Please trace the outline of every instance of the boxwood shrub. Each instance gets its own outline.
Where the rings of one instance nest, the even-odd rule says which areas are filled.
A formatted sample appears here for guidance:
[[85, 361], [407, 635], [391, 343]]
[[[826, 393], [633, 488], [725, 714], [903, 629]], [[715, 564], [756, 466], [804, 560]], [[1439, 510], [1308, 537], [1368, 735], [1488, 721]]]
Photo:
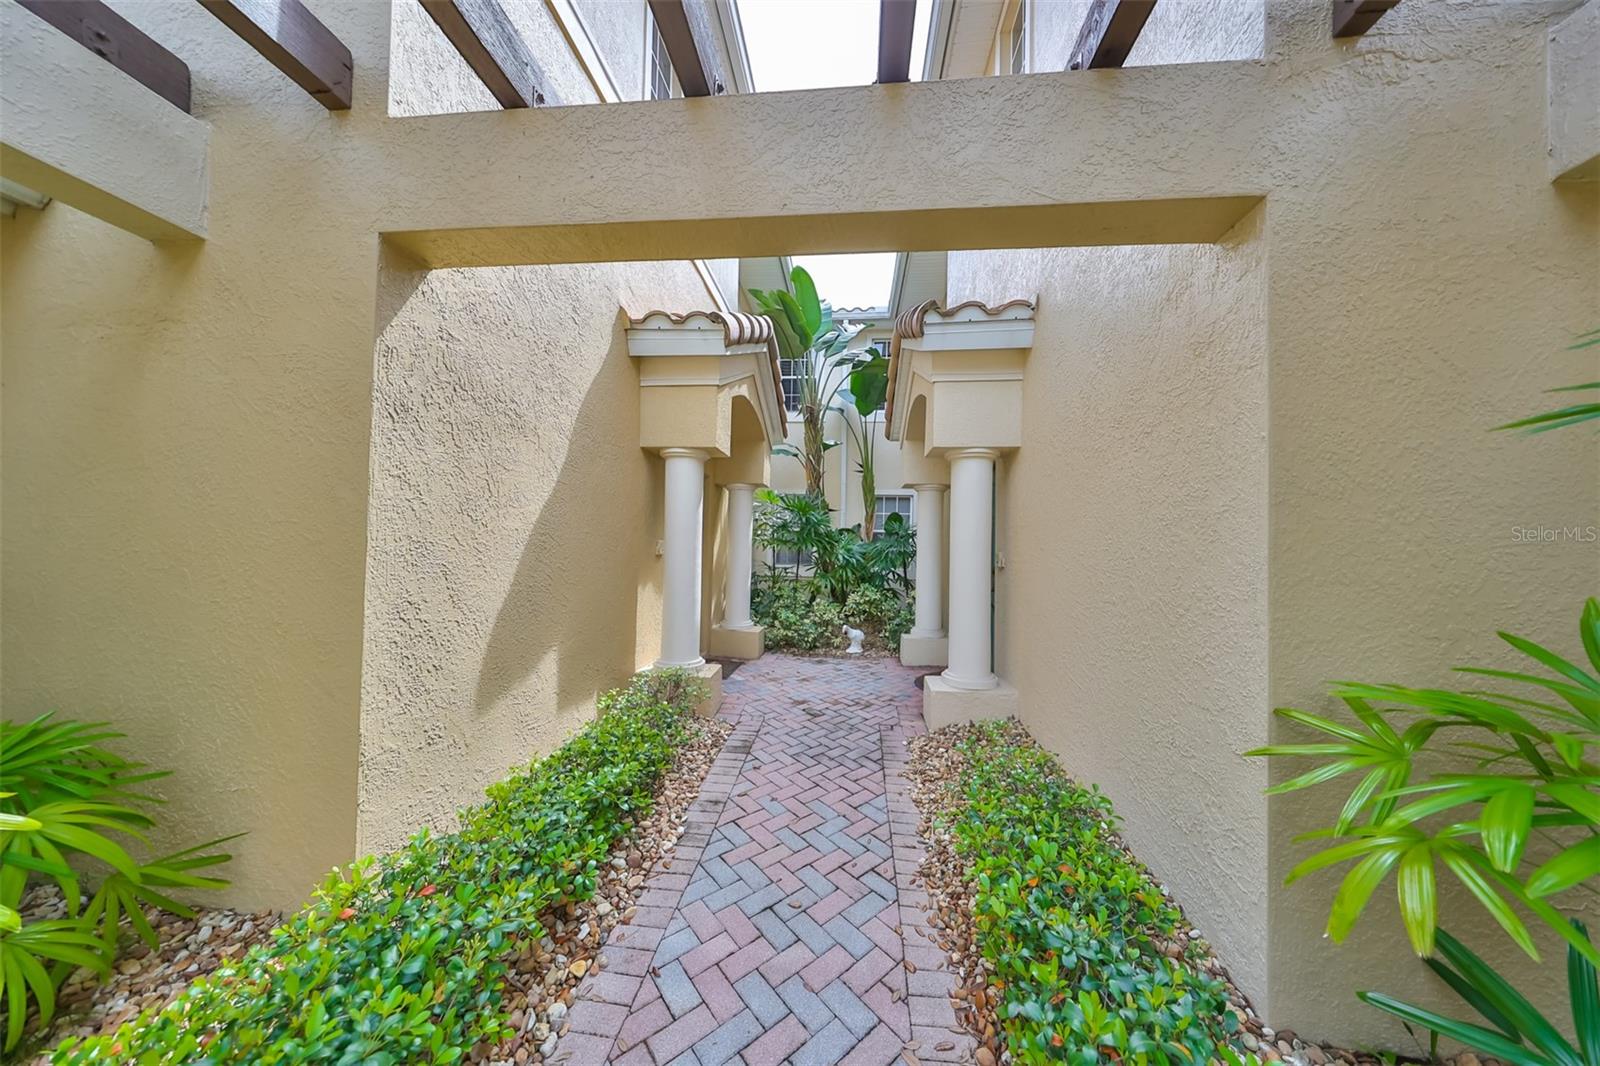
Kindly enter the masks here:
[[961, 745], [968, 766], [952, 828], [958, 849], [976, 886], [974, 913], [978, 944], [1004, 994], [999, 1012], [1011, 1054], [1020, 1063], [1179, 1062], [1242, 1061], [1228, 1045], [1237, 1026], [1222, 982], [1205, 974], [1192, 959], [1164, 954], [1183, 922], [1180, 912], [1118, 842], [1111, 804], [1099, 791], [1077, 785], [1016, 723], [996, 722], [977, 725]]
[[628, 687], [601, 696], [599, 717], [552, 754], [489, 788], [487, 802], [461, 812], [459, 830], [442, 836], [422, 830], [399, 851], [335, 870], [315, 892], [312, 902], [277, 929], [274, 940], [191, 986], [186, 993], [160, 1011], [147, 1011], [109, 1035], [65, 1043], [54, 1052], [54, 1063], [354, 1063], [459, 1062], [478, 1042], [494, 1042], [511, 1034], [501, 995], [514, 942], [544, 935], [538, 916], [556, 904], [591, 897], [611, 846], [651, 807], [655, 786], [670, 764], [702, 686], [685, 672], [664, 670], [638, 676]]

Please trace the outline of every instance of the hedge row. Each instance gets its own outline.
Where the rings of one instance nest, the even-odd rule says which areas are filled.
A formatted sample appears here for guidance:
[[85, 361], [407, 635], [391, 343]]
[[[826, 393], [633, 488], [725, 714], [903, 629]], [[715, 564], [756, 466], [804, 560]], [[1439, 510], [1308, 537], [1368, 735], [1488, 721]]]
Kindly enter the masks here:
[[701, 697], [700, 683], [681, 670], [639, 675], [628, 687], [602, 696], [598, 718], [554, 753], [489, 788], [486, 803], [461, 812], [461, 829], [445, 836], [420, 831], [398, 852], [360, 861], [329, 876], [306, 907], [277, 929], [274, 941], [204, 979], [159, 1012], [146, 1012], [108, 1036], [64, 1044], [54, 1053], [54, 1063], [353, 1063], [457, 1062], [479, 1041], [494, 1042], [511, 1035], [501, 996], [513, 942], [544, 935], [537, 917], [555, 904], [591, 897], [611, 847], [652, 804], [655, 786], [669, 766], [694, 705]]
[[977, 889], [973, 909], [978, 943], [1004, 993], [1000, 1013], [1010, 1051], [1019, 1063], [1179, 1062], [1242, 1061], [1228, 1045], [1237, 1025], [1222, 982], [1206, 975], [1189, 957], [1171, 958], [1163, 952], [1183, 924], [1181, 913], [1119, 843], [1110, 802], [1097, 791], [1079, 786], [1013, 722], [978, 725], [961, 746], [968, 768], [952, 830]]

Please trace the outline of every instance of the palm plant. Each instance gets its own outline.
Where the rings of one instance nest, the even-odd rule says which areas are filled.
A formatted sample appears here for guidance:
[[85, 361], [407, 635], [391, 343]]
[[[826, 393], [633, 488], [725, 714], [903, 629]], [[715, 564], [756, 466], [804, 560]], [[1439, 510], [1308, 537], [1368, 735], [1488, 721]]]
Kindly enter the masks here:
[[[1582, 403], [1559, 408], [1495, 427], [1500, 430], [1513, 429], [1525, 429], [1531, 434], [1574, 425], [1600, 418], [1600, 401]], [[1600, 346], [1600, 328], [1583, 334], [1566, 350], [1573, 351]], [[1552, 393], [1582, 392], [1600, 390], [1600, 381], [1596, 381], [1547, 390]]]
[[864, 512], [862, 534], [863, 540], [872, 541], [875, 535], [875, 469], [874, 462], [875, 440], [871, 418], [884, 405], [888, 382], [888, 360], [880, 354], [854, 363], [848, 377], [848, 387], [838, 391], [837, 407], [846, 430], [856, 447]]
[[[169, 889], [223, 889], [229, 882], [194, 872], [229, 860], [228, 854], [211, 851], [231, 836], [149, 860], [137, 860], [127, 849], [132, 840], [143, 843], [154, 821], [142, 808], [160, 801], [137, 790], [138, 785], [167, 776], [168, 771], [149, 771], [101, 746], [102, 742], [122, 736], [100, 723], [55, 720], [48, 714], [26, 723], [0, 722], [0, 909], [0, 995], [7, 1007], [6, 1049], [19, 1042], [31, 995], [44, 1026], [54, 1013], [55, 991], [72, 969], [82, 966], [104, 973], [115, 956], [123, 916], [152, 949], [159, 942], [143, 911], [146, 905], [191, 918], [194, 910], [166, 894]], [[69, 918], [23, 924], [19, 910], [31, 874], [54, 881], [64, 897]], [[110, 868], [85, 907], [81, 874], [72, 862], [86, 856]]]
[[[1575, 944], [1569, 944], [1567, 955], [1568, 997], [1577, 1046], [1496, 971], [1442, 928], [1436, 938], [1442, 959], [1426, 958], [1426, 965], [1484, 1019], [1490, 1027], [1452, 1018], [1380, 993], [1357, 993], [1364, 1002], [1410, 1023], [1420, 1025], [1438, 1036], [1447, 1036], [1516, 1066], [1600, 1066], [1600, 989], [1594, 965]], [[1580, 921], [1572, 920], [1573, 931], [1587, 945], [1587, 931]]]
[[826, 502], [820, 495], [804, 494], [782, 494], [764, 488], [756, 494], [757, 506], [754, 517], [754, 540], [758, 545], [778, 551], [794, 553], [794, 577], [799, 578], [802, 561], [807, 555], [815, 559], [820, 549], [833, 533], [831, 514]]
[[824, 418], [847, 377], [847, 370], [862, 354], [848, 347], [861, 327], [834, 321], [831, 305], [819, 299], [812, 276], [801, 266], [791, 270], [792, 293], [787, 290], [749, 290], [749, 295], [763, 314], [772, 320], [780, 357], [801, 367], [799, 409], [803, 432], [802, 448], [798, 451], [785, 446], [773, 451], [798, 458], [804, 470], [807, 494], [824, 498], [825, 454], [839, 443], [825, 438]]
[[[1338, 683], [1333, 691], [1355, 715], [1356, 726], [1288, 707], [1274, 713], [1330, 737], [1319, 743], [1271, 745], [1246, 753], [1255, 756], [1320, 758], [1321, 764], [1268, 790], [1276, 795], [1316, 786], [1354, 772], [1361, 774], [1334, 824], [1302, 838], [1338, 841], [1293, 868], [1289, 881], [1328, 867], [1351, 864], [1332, 906], [1326, 932], [1342, 942], [1379, 885], [1395, 872], [1401, 913], [1412, 947], [1422, 957], [1434, 954], [1438, 916], [1436, 866], [1447, 869], [1523, 951], [1537, 960], [1538, 951], [1513, 902], [1552, 929], [1587, 960], [1600, 964], [1600, 953], [1549, 901], [1600, 873], [1600, 768], [1587, 751], [1600, 742], [1600, 603], [1591, 597], [1581, 613], [1580, 634], [1589, 670], [1528, 639], [1502, 632], [1500, 637], [1548, 673], [1473, 667], [1457, 668], [1463, 673], [1522, 686], [1523, 695], [1479, 690], [1420, 689], [1388, 684]], [[1455, 749], [1477, 756], [1477, 773], [1446, 773], [1422, 765], [1424, 753], [1441, 737], [1456, 740]]]

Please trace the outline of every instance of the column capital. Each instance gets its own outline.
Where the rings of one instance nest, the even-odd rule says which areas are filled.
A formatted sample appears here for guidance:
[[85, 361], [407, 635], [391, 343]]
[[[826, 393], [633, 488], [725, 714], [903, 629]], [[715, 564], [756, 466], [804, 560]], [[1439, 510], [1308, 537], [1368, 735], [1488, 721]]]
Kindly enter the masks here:
[[947, 461], [954, 461], [960, 459], [983, 459], [993, 461], [999, 457], [999, 450], [994, 448], [972, 447], [967, 447], [949, 450], [946, 454]]
[[729, 482], [724, 487], [731, 491], [736, 489], [743, 490], [748, 490], [752, 492], [765, 486], [759, 483], [739, 482]]
[[938, 483], [920, 483], [906, 486], [916, 491], [945, 492], [949, 490], [948, 484]]
[[686, 448], [664, 448], [659, 451], [663, 458], [692, 458], [703, 462], [709, 460], [710, 452], [704, 449]]

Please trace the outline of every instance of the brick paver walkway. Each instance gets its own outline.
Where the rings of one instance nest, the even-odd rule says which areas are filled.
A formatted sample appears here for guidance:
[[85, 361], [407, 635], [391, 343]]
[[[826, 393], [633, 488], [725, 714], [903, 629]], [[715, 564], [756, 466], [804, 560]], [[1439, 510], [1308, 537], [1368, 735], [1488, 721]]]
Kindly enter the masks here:
[[913, 1046], [914, 1062], [970, 1062], [975, 1043], [958, 1028], [949, 995], [956, 981], [925, 923], [926, 896], [912, 881], [923, 854], [904, 770], [907, 737], [924, 731], [914, 673], [891, 660], [827, 660], [768, 655], [727, 679], [722, 712], [736, 727], [708, 776], [674, 852], [652, 870], [632, 924], [616, 926], [603, 950], [601, 971], [585, 980], [553, 1060], [572, 1066], [698, 1066], [850, 1063], [885, 1066]]

